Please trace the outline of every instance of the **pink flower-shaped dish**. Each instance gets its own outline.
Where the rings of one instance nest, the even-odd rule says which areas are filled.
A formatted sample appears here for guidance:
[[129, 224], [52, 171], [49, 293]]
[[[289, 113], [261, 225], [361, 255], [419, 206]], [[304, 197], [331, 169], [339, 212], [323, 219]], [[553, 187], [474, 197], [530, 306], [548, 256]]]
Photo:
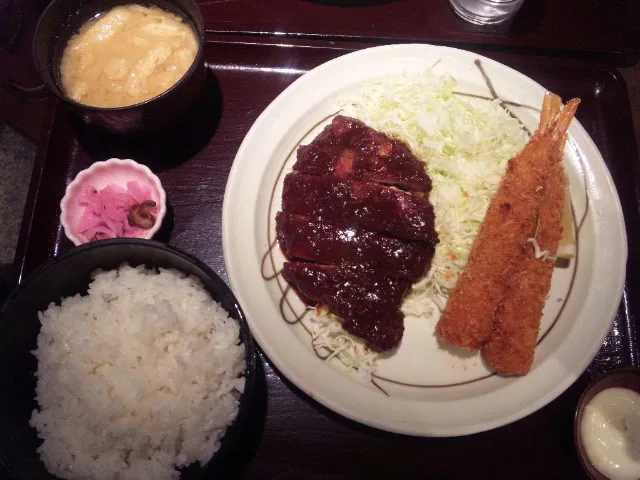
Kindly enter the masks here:
[[166, 212], [166, 195], [157, 176], [147, 167], [129, 159], [112, 159], [96, 162], [88, 168], [80, 172], [68, 186], [61, 202], [61, 223], [68, 238], [77, 246], [97, 239], [123, 237], [145, 238], [150, 239], [159, 230]]

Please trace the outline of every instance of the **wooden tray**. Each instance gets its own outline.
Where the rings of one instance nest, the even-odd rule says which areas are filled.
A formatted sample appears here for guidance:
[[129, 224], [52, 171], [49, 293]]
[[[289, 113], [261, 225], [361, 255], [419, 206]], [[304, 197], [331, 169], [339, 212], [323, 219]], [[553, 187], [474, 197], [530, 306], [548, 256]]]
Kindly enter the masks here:
[[605, 2], [598, 0], [526, 0], [510, 26], [494, 28], [476, 27], [458, 18], [447, 0], [270, 0], [267, 7], [263, 0], [201, 1], [200, 5], [207, 28], [210, 32], [230, 32], [298, 38], [303, 37], [319, 39], [366, 39], [377, 42], [407, 42], [454, 43], [461, 46], [482, 48], [513, 47], [556, 52], [572, 52], [580, 55], [595, 54], [611, 56], [619, 61], [635, 63], [640, 52], [640, 9], [634, 0], [609, 0]]
[[[599, 148], [611, 171], [623, 205], [630, 247], [627, 279], [623, 300], [613, 327], [596, 359], [574, 385], [548, 406], [526, 418], [493, 431], [459, 438], [413, 438], [390, 434], [356, 424], [325, 409], [279, 375], [262, 354], [259, 387], [245, 444], [229, 459], [220, 478], [318, 479], [359, 478], [467, 478], [472, 477], [552, 479], [584, 478], [573, 446], [572, 421], [578, 397], [593, 376], [620, 366], [638, 365], [637, 329], [640, 312], [638, 273], [640, 269], [638, 206], [638, 161], [625, 86], [618, 74], [593, 61], [478, 51], [522, 72], [563, 97], [578, 96], [584, 99], [577, 116]], [[66, 184], [91, 162], [112, 157], [131, 158], [148, 163], [160, 177], [167, 192], [170, 206], [169, 218], [158, 237], [200, 258], [226, 279], [220, 233], [222, 202], [227, 176], [237, 148], [256, 117], [286, 87], [303, 72], [330, 59], [368, 44], [297, 40], [286, 44], [226, 37], [211, 37], [206, 52], [210, 73], [202, 104], [185, 125], [161, 136], [137, 142], [100, 136], [79, 127], [64, 106], [52, 100], [40, 146], [21, 234], [15, 280], [20, 281], [39, 264], [73, 246], [59, 227], [59, 206]]]

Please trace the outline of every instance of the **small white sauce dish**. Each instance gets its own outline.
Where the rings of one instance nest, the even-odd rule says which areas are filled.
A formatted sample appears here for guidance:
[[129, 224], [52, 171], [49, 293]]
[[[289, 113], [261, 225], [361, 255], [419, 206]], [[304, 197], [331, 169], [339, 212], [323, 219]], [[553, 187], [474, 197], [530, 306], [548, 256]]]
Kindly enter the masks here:
[[88, 168], [78, 173], [74, 180], [67, 186], [65, 194], [60, 204], [61, 212], [61, 222], [66, 236], [77, 246], [88, 242], [78, 230], [78, 225], [86, 207], [80, 203], [80, 199], [88, 187], [93, 187], [99, 191], [109, 185], [117, 185], [125, 189], [127, 188], [127, 182], [135, 182], [144, 189], [149, 189], [151, 199], [157, 206], [154, 225], [150, 228], [142, 231], [136, 238], [151, 239], [159, 229], [166, 214], [166, 194], [158, 177], [146, 166], [129, 159], [119, 159], [113, 158], [108, 160], [95, 162]]
[[585, 472], [594, 480], [602, 480], [635, 479], [640, 478], [640, 398], [640, 368], [626, 367], [602, 375], [594, 380], [581, 395], [576, 411], [574, 422], [574, 437], [578, 456]]

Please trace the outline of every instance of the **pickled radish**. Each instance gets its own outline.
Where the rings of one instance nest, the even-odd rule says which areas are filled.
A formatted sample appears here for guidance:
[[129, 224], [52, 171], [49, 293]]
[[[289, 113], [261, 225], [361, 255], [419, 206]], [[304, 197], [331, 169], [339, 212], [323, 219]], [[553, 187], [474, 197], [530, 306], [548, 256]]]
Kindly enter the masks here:
[[[93, 186], [88, 186], [83, 192], [79, 199], [80, 205], [85, 207], [76, 228], [84, 240], [88, 241], [120, 237], [143, 237], [146, 230], [130, 223], [128, 217], [131, 208], [151, 199], [151, 191], [148, 187], [144, 187], [134, 181], [130, 181], [125, 188], [116, 184], [110, 184], [99, 190]], [[151, 210], [152, 215], [157, 215], [159, 208], [157, 204]]]

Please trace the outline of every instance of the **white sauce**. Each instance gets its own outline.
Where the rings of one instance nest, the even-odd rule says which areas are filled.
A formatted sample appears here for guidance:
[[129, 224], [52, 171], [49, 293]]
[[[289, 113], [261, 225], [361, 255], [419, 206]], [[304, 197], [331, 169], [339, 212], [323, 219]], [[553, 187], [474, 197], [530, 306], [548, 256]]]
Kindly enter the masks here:
[[640, 480], [640, 394], [626, 388], [608, 388], [595, 395], [585, 408], [580, 426], [583, 443], [588, 457], [594, 467], [612, 480]]

